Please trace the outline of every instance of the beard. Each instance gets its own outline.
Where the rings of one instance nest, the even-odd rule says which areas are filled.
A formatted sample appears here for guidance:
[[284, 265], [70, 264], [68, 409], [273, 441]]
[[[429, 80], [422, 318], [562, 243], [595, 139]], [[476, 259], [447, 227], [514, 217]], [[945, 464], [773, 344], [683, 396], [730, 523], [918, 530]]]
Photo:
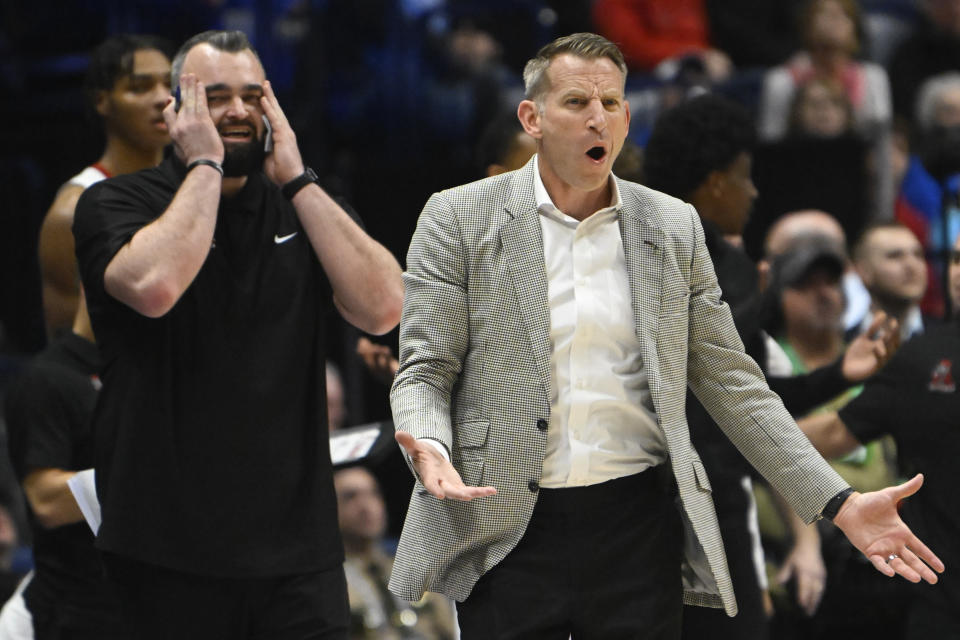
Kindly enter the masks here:
[[264, 140], [257, 138], [248, 143], [225, 145], [225, 153], [222, 165], [225, 177], [239, 177], [248, 176], [262, 169], [265, 156], [264, 148]]

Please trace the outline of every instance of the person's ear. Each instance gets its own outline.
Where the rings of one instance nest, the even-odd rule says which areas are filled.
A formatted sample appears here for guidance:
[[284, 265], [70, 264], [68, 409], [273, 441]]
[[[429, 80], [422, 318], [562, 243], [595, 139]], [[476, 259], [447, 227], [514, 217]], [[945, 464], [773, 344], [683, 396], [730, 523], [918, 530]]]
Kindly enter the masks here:
[[96, 98], [94, 103], [94, 107], [97, 113], [102, 117], [106, 117], [109, 112], [109, 99], [108, 92], [103, 90], [96, 91]]
[[534, 138], [539, 140], [542, 136], [540, 112], [539, 108], [533, 100], [523, 100], [518, 107], [517, 115], [520, 122], [527, 134]]

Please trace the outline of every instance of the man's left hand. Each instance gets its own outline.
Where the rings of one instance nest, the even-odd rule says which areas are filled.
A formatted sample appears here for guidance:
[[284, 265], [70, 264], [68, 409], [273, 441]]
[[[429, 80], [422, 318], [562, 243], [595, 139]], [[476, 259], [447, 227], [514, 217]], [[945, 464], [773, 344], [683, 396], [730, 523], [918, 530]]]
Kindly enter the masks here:
[[927, 546], [916, 537], [899, 516], [897, 509], [899, 502], [919, 490], [923, 482], [923, 474], [918, 474], [906, 483], [874, 492], [862, 494], [855, 492], [843, 504], [834, 521], [855, 547], [866, 556], [878, 571], [890, 577], [899, 574], [911, 582], [918, 583], [921, 579], [933, 585], [938, 579], [936, 574], [944, 571], [944, 564]]
[[264, 171], [273, 183], [281, 187], [302, 174], [305, 169], [297, 144], [295, 134], [279, 104], [270, 82], [265, 80], [263, 87], [264, 95], [260, 98], [261, 106], [272, 128], [273, 148], [264, 161]]

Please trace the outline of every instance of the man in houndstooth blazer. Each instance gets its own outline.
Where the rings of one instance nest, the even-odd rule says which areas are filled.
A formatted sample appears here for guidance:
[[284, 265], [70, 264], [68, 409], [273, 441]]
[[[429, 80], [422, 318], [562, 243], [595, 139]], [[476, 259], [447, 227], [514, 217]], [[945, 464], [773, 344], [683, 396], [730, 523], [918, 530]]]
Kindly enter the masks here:
[[[409, 250], [400, 343], [401, 364], [390, 395], [398, 436], [417, 478], [389, 586], [397, 595], [415, 601], [428, 589], [457, 599], [463, 638], [616, 637], [677, 637], [680, 614], [667, 604], [616, 627], [608, 621], [647, 597], [623, 588], [630, 607], [584, 605], [592, 588], [634, 561], [634, 550], [647, 549], [641, 562], [667, 564], [662, 590], [680, 606], [680, 577], [685, 602], [737, 611], [711, 497], [710, 482], [690, 441], [683, 408], [688, 383], [728, 436], [808, 523], [843, 506], [836, 522], [883, 572], [935, 582], [936, 577], [907, 547], [941, 570], [939, 562], [896, 516], [895, 501], [919, 488], [920, 480], [876, 494], [855, 495], [809, 444], [744, 350], [718, 288], [696, 211], [682, 201], [612, 176], [609, 169], [626, 135], [630, 111], [623, 98], [625, 68], [616, 46], [594, 34], [574, 34], [544, 47], [525, 72], [528, 97], [517, 112], [527, 131], [538, 140], [538, 155], [520, 170], [434, 194], [424, 208]], [[587, 486], [540, 487], [558, 395], [551, 329], [553, 276], [548, 276], [538, 184], [562, 213], [582, 222], [595, 213], [615, 216], [629, 291], [626, 304], [646, 381], [659, 466], [634, 475], [644, 479], [669, 468], [676, 485], [665, 512], [657, 512], [656, 494], [623, 492], [603, 495], [604, 487], [625, 486], [619, 477]], [[622, 509], [654, 510], [662, 521], [679, 512], [679, 527], [655, 533], [648, 524], [623, 534], [619, 525], [610, 539], [570, 538], [576, 519], [552, 520], [535, 544], [528, 543], [542, 504], [575, 502], [583, 510], [614, 495]], [[568, 585], [548, 566], [529, 583], [523, 582], [537, 562], [517, 559], [547, 554], [585, 556], [610, 545], [619, 545], [611, 560], [589, 561], [584, 572], [600, 571], [595, 585], [579, 573]], [[624, 582], [643, 582], [646, 563], [622, 576]], [[882, 523], [868, 536], [856, 532], [868, 521]], [[484, 581], [509, 570], [509, 577], [481, 590]], [[514, 589], [506, 605], [496, 591]], [[569, 556], [553, 558], [558, 567], [575, 560]], [[579, 592], [568, 602], [568, 587]], [[478, 598], [484, 606], [468, 608]], [[602, 527], [600, 517], [588, 525]]]

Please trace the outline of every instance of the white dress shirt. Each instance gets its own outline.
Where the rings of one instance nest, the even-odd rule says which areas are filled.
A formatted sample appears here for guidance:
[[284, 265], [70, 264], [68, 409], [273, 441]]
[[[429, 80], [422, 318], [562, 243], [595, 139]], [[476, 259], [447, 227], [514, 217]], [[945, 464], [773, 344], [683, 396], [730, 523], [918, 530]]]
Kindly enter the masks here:
[[619, 220], [620, 196], [616, 181], [612, 179], [613, 203], [580, 222], [560, 211], [551, 200], [540, 177], [538, 162], [535, 158], [534, 187], [543, 238], [551, 322], [551, 411], [541, 485], [548, 488], [590, 485], [637, 473], [666, 460], [665, 440], [653, 410], [646, 370], [642, 364], [640, 343], [636, 334]]

